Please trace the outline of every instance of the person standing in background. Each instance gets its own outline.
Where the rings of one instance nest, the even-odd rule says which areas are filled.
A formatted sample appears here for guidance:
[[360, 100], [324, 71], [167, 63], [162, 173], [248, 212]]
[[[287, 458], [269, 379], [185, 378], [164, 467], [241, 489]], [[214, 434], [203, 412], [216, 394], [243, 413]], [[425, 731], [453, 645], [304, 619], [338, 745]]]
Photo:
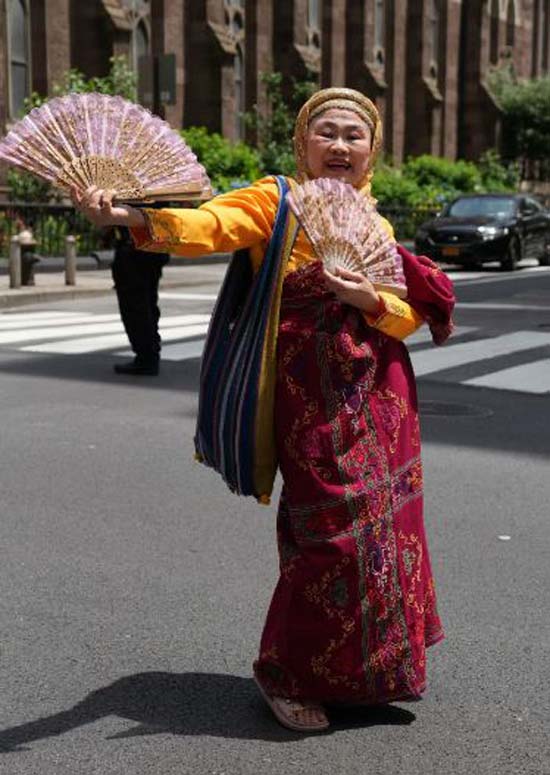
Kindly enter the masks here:
[[152, 253], [136, 249], [127, 228], [118, 227], [114, 229], [115, 251], [112, 272], [121, 318], [132, 349], [135, 355], [134, 360], [128, 363], [116, 363], [113, 370], [118, 374], [140, 376], [156, 376], [159, 372], [161, 341], [159, 326], [160, 310], [158, 304], [158, 290], [163, 268], [169, 260], [169, 253]]

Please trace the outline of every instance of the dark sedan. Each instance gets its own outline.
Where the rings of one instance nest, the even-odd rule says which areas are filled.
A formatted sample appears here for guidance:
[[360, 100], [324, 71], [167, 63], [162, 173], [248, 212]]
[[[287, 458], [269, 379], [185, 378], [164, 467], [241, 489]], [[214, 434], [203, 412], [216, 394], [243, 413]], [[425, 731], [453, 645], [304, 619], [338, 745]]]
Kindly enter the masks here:
[[492, 261], [499, 261], [504, 270], [514, 270], [518, 261], [525, 257], [538, 259], [541, 265], [550, 266], [550, 213], [536, 200], [529, 195], [491, 194], [461, 196], [447, 205], [438, 217], [421, 225], [416, 233], [415, 242], [416, 252], [442, 262], [472, 266]]

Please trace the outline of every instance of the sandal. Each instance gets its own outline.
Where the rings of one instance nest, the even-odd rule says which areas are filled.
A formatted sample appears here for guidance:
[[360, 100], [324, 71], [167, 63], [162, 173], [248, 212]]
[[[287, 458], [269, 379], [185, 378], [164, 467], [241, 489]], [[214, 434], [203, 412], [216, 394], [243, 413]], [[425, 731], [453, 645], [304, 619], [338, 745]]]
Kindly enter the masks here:
[[[329, 728], [329, 723], [323, 707], [319, 703], [293, 700], [281, 697], [272, 697], [266, 693], [258, 679], [254, 677], [255, 682], [262, 696], [272, 711], [278, 722], [283, 726], [294, 731], [307, 732], [314, 732], [323, 731]], [[322, 716], [322, 720], [318, 720], [318, 716]]]

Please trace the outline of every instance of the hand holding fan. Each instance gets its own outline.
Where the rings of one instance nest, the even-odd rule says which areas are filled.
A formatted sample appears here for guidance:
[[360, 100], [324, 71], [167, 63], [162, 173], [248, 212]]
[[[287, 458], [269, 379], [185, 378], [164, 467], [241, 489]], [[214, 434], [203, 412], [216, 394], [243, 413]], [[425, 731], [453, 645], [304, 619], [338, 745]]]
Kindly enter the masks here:
[[122, 98], [95, 93], [75, 93], [48, 101], [16, 123], [0, 144], [0, 158], [33, 173], [67, 192], [72, 188], [83, 190], [91, 186], [114, 191], [116, 200], [125, 202], [170, 199], [205, 199], [211, 196], [210, 182], [204, 169], [180, 135], [165, 122], [142, 107]]
[[403, 298], [408, 294], [400, 255], [372, 201], [348, 184], [335, 179], [319, 178], [299, 185], [287, 195], [289, 205], [306, 233], [317, 255], [328, 271], [334, 272], [337, 266], [365, 275], [379, 290], [387, 290]]

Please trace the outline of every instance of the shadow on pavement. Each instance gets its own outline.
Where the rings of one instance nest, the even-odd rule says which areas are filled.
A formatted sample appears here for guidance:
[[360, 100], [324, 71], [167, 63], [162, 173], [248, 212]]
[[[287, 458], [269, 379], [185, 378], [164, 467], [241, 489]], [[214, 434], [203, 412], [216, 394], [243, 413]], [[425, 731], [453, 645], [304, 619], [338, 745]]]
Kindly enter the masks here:
[[[546, 457], [550, 455], [550, 435], [540, 420], [548, 414], [548, 394], [529, 394], [483, 388], [446, 381], [438, 375], [438, 379], [422, 378], [418, 380], [422, 437], [424, 442]], [[137, 388], [147, 391], [183, 392], [196, 395], [199, 388], [200, 358], [177, 362], [166, 361], [161, 363], [161, 374], [157, 377], [129, 377], [116, 375], [111, 366], [122, 359], [109, 354], [95, 355], [15, 357], [0, 364], [0, 374], [51, 380], [84, 382], [115, 389]], [[437, 416], [433, 411], [435, 403], [440, 407]], [[455, 412], [464, 407], [464, 417]], [[189, 416], [196, 417], [194, 407]], [[81, 400], [86, 405], [85, 393]]]
[[130, 358], [116, 357], [112, 353], [100, 355], [95, 353], [88, 355], [79, 355], [65, 356], [55, 355], [18, 356], [0, 363], [0, 373], [42, 379], [70, 380], [118, 386], [129, 386], [152, 390], [183, 390], [187, 392], [197, 392], [199, 383], [200, 359], [195, 358], [177, 362], [161, 361], [161, 369], [158, 377], [116, 375], [113, 370], [113, 365], [117, 363], [131, 362]]
[[[223, 674], [201, 673], [176, 674], [159, 672], [148, 672], [125, 677], [108, 686], [93, 692], [71, 709], [24, 724], [0, 731], [0, 752], [26, 751], [25, 744], [65, 733], [108, 716], [115, 716], [137, 722], [136, 726], [111, 736], [106, 739], [119, 739], [169, 733], [176, 735], [209, 735], [227, 738], [258, 739], [275, 742], [303, 739], [304, 735], [279, 727], [260, 698], [251, 679]], [[329, 713], [336, 728], [382, 725], [406, 725], [415, 720], [415, 714], [396, 706], [382, 706], [378, 708], [340, 708]]]

